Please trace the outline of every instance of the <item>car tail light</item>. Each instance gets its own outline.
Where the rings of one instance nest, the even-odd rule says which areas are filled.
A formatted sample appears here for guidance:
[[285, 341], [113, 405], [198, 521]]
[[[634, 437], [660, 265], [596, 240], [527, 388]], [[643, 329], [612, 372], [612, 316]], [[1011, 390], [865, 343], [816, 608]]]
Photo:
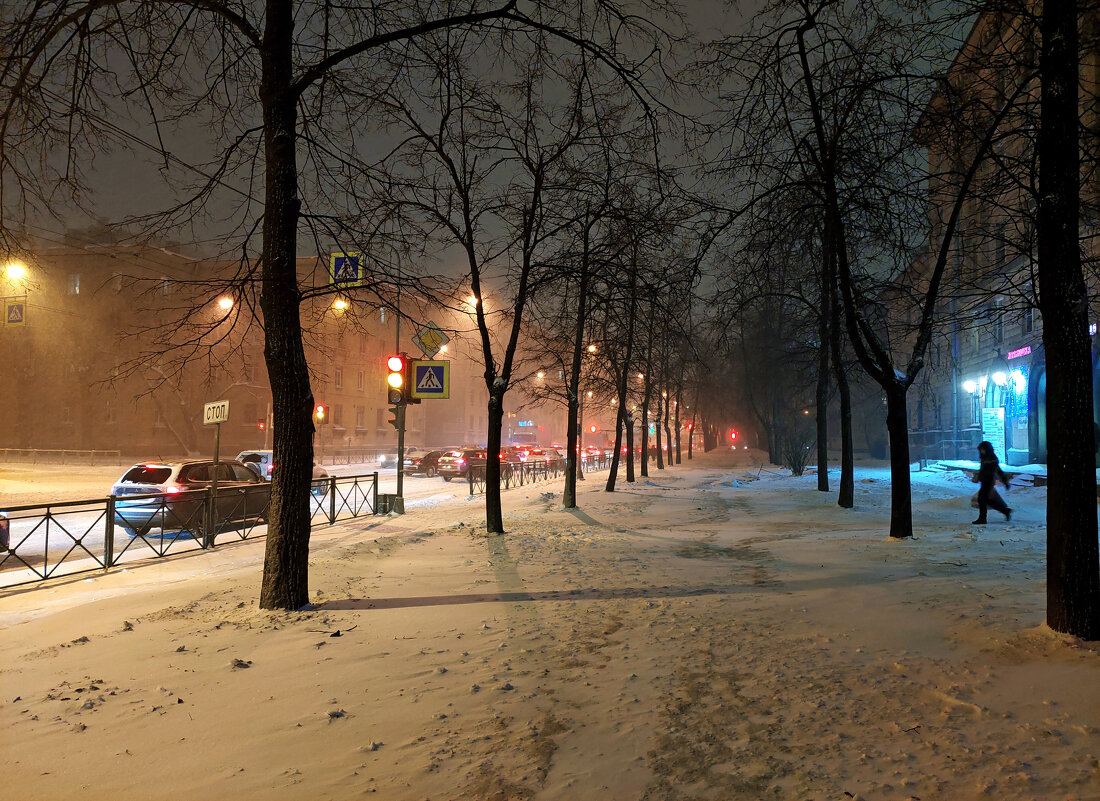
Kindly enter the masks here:
[[165, 487], [165, 492], [168, 494], [178, 494], [184, 491], [184, 487], [179, 486], [175, 485], [170, 485]]
[[275, 464], [271, 463], [267, 466], [267, 471], [268, 475], [272, 475], [273, 473], [274, 465]]
[[461, 465], [461, 464], [465, 464], [465, 459], [461, 458], [460, 458], [456, 460], [456, 464]]

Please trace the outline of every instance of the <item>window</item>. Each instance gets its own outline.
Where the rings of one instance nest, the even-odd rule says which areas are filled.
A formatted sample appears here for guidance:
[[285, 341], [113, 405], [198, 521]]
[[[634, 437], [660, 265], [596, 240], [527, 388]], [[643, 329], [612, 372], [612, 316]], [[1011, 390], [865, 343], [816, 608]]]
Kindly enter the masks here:
[[69, 273], [67, 279], [67, 293], [70, 295], [76, 295], [80, 293], [80, 273]]
[[342, 405], [337, 404], [332, 407], [332, 424], [337, 427], [342, 426]]
[[1024, 334], [1033, 332], [1034, 326], [1034, 316], [1033, 309], [1029, 307], [1023, 314], [1023, 322], [1022, 326]]
[[170, 278], [166, 276], [162, 276], [160, 280], [160, 291], [163, 296], [167, 297], [173, 294], [174, 284]]
[[343, 385], [343, 372], [341, 367], [336, 367], [334, 373], [334, 388], [337, 390], [341, 390]]
[[117, 423], [115, 402], [113, 399], [107, 401], [106, 406], [105, 422], [108, 424], [112, 424]]
[[360, 392], [364, 391], [365, 383], [365, 379], [364, 372], [360, 369], [357, 374], [357, 388]]
[[154, 427], [161, 428], [166, 426], [166, 422], [164, 418], [163, 412], [160, 406], [155, 405], [153, 409], [153, 423]]
[[380, 322], [384, 324], [386, 321], [386, 308], [381, 306], [380, 311]]
[[365, 424], [365, 407], [360, 405], [355, 407], [355, 429], [363, 429]]

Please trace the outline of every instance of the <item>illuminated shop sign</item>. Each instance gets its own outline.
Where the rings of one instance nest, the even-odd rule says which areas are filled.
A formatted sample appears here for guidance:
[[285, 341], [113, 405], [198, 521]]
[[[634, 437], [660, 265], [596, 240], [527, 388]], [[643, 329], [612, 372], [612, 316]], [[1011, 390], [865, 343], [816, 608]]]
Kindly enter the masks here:
[[1010, 360], [1029, 355], [1031, 352], [1031, 346], [1026, 346], [1024, 347], [1010, 351], [1005, 356], [1006, 360]]

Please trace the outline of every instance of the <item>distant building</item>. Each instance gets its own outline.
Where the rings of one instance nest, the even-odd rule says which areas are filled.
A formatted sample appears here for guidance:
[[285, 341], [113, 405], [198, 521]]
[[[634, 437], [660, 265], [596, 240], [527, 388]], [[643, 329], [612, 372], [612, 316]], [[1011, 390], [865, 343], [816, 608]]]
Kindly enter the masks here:
[[[156, 459], [205, 452], [212, 447], [212, 437], [200, 422], [204, 402], [229, 399], [231, 421], [221, 427], [221, 454], [271, 445], [271, 398], [263, 355], [263, 334], [246, 303], [226, 310], [219, 305], [229, 264], [192, 258], [161, 248], [112, 244], [42, 248], [27, 259], [22, 277], [0, 275], [0, 293], [20, 323], [0, 326], [0, 366], [6, 391], [0, 394], [0, 459], [4, 449], [74, 450], [120, 450], [127, 458]], [[330, 410], [315, 439], [315, 452], [330, 459], [342, 453], [380, 451], [396, 447], [396, 432], [388, 422], [384, 359], [397, 349], [422, 357], [410, 339], [416, 332], [412, 323], [403, 319], [399, 341], [394, 310], [355, 303], [343, 310], [332, 305], [333, 295], [320, 295], [303, 304], [303, 327], [315, 401]], [[487, 398], [481, 365], [468, 358], [460, 341], [436, 358], [452, 358], [450, 398], [427, 400], [408, 409], [406, 442], [411, 446], [453, 446], [485, 440]], [[174, 325], [180, 318], [206, 329], [205, 339], [195, 341], [197, 330]], [[315, 260], [299, 260], [302, 274], [317, 268]], [[181, 346], [169, 351], [161, 349], [165, 336]]]
[[[955, 61], [945, 84], [927, 109], [919, 134], [927, 146], [930, 180], [928, 188], [930, 245], [938, 248], [959, 175], [970, 162], [983, 133], [1011, 98], [1012, 108], [998, 125], [989, 158], [983, 162], [964, 206], [937, 309], [938, 328], [909, 404], [914, 456], [972, 458], [977, 441], [991, 439], [1003, 461], [1015, 465], [1046, 462], [1046, 379], [1041, 320], [1035, 304], [1037, 284], [1034, 223], [1036, 172], [1034, 137], [1038, 122], [1038, 34], [1032, 18], [995, 10], [979, 16]], [[1100, 173], [1097, 169], [1097, 147], [1100, 142], [1100, 13], [1092, 9], [1082, 25], [1081, 51], [1082, 169], [1082, 233], [1087, 257], [1095, 262]], [[1093, 322], [1095, 377], [1097, 349]]]

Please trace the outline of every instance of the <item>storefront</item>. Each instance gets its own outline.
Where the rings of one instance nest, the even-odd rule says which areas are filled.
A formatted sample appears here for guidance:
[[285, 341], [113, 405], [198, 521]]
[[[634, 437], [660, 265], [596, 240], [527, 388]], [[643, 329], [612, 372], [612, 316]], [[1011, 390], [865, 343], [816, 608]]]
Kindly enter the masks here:
[[1043, 368], [1041, 346], [1025, 345], [1007, 352], [1004, 356], [998, 355], [986, 365], [984, 373], [967, 378], [962, 384], [971, 399], [971, 424], [980, 426], [982, 439], [989, 441], [1000, 460], [1009, 465], [1022, 465], [1045, 460], [1045, 447], [1040, 447], [1040, 443], [1045, 443], [1045, 421], [1039, 411], [1045, 408], [1045, 372]]

